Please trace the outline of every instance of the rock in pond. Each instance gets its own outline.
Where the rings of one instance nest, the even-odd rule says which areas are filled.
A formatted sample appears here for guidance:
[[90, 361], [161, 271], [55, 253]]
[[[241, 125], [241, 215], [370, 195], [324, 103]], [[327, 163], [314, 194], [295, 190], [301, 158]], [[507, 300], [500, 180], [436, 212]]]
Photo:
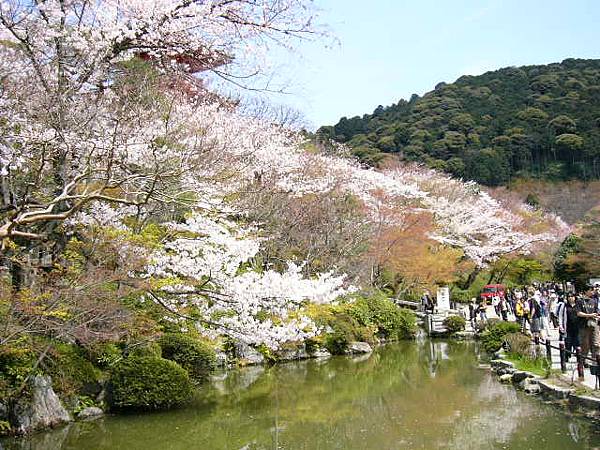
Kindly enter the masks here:
[[515, 383], [519, 383], [526, 379], [531, 377], [531, 374], [527, 372], [523, 371], [516, 371], [512, 374], [513, 378], [513, 382]]
[[328, 358], [332, 356], [330, 352], [327, 349], [323, 348], [317, 348], [312, 354], [311, 356], [315, 358]]
[[347, 351], [346, 353], [351, 354], [362, 354], [369, 353], [373, 352], [371, 347], [368, 343], [364, 342], [360, 342], [356, 341], [358, 342], [352, 342], [348, 344]]
[[235, 355], [240, 361], [246, 364], [260, 364], [264, 363], [264, 356], [259, 352], [255, 349], [251, 347], [247, 344], [243, 342], [237, 341], [234, 345], [234, 349]]
[[522, 383], [524, 391], [529, 394], [539, 394], [541, 390], [541, 389], [536, 380], [530, 378], [526, 378]]
[[30, 380], [31, 397], [20, 399], [14, 406], [11, 412], [11, 421], [14, 431], [18, 434], [25, 434], [38, 429], [53, 427], [72, 420], [69, 414], [52, 388], [51, 382], [51, 378], [48, 376], [37, 375]]
[[499, 378], [500, 381], [504, 383], [511, 383], [513, 378], [512, 374], [509, 374], [508, 373], [501, 375]]
[[103, 415], [104, 415], [104, 411], [100, 408], [96, 407], [87, 407], [78, 413], [77, 418], [83, 420], [97, 418]]
[[287, 361], [305, 359], [309, 358], [306, 348], [304, 344], [295, 347], [289, 348], [284, 348], [280, 350], [276, 353], [277, 356], [280, 361]]

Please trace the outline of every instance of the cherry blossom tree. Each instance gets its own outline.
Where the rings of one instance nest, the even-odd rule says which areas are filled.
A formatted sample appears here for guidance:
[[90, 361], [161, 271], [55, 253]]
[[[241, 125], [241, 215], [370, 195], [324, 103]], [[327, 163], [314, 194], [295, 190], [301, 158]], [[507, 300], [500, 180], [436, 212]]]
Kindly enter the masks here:
[[178, 318], [196, 320], [202, 332], [209, 335], [225, 334], [250, 344], [263, 344], [275, 349], [283, 342], [292, 341], [297, 342], [316, 335], [320, 330], [301, 310], [309, 302], [320, 304], [332, 303], [339, 297], [356, 289], [345, 282], [345, 275], [337, 276], [332, 273], [322, 273], [312, 278], [304, 277], [300, 266], [290, 261], [284, 271], [252, 266], [264, 239], [257, 236], [258, 229], [240, 227], [237, 223], [218, 217], [209, 218], [205, 215], [195, 215], [183, 224], [169, 224], [176, 238], [166, 243], [164, 247], [150, 256], [151, 262], [145, 275], [150, 278], [147, 292], [151, 299], [159, 303]]
[[[530, 251], [534, 243], [558, 239], [565, 230], [559, 220], [531, 215], [519, 205], [504, 205], [479, 188], [415, 166], [391, 166], [383, 170], [368, 169], [333, 152], [308, 152], [305, 137], [282, 126], [294, 116], [276, 114], [281, 123], [273, 123], [257, 110], [250, 114], [230, 99], [210, 91], [197, 73], [209, 71], [239, 85], [240, 77], [259, 72], [272, 45], [290, 46], [295, 39], [312, 36], [314, 11], [308, 0], [40, 0], [36, 1], [0, 0], [0, 232], [3, 254], [12, 263], [14, 287], [20, 288], [19, 269], [39, 246], [44, 246], [56, 263], [82, 227], [98, 227], [130, 235], [129, 244], [141, 261], [135, 270], [121, 270], [119, 282], [139, 291], [142, 299], [161, 306], [173, 320], [194, 320], [204, 333], [226, 334], [251, 343], [277, 347], [281, 342], [302, 339], [320, 332], [302, 311], [308, 302], [330, 303], [350, 291], [364, 265], [359, 259], [374, 240], [398, 237], [391, 230], [409, 230], [410, 218], [418, 214], [428, 218], [425, 238], [459, 250], [481, 268], [502, 254]], [[134, 244], [151, 224], [166, 232], [151, 247]], [[411, 249], [397, 246], [392, 259], [397, 266], [404, 264]]]
[[4, 252], [8, 251], [6, 237], [29, 249], [37, 245], [32, 240], [52, 243], [54, 256], [60, 252], [60, 237], [52, 235], [64, 220], [95, 202], [138, 206], [178, 205], [193, 191], [181, 182], [186, 175], [201, 172], [211, 161], [205, 157], [211, 145], [203, 136], [202, 123], [188, 123], [201, 106], [199, 100], [215, 99], [192, 74], [209, 70], [235, 81], [236, 74], [256, 73], [271, 45], [288, 46], [293, 40], [314, 34], [314, 11], [309, 2], [298, 0], [249, 2], [241, 0], [194, 1], [186, 0], [47, 0], [30, 2], [1, 0], [0, 7], [0, 231]]

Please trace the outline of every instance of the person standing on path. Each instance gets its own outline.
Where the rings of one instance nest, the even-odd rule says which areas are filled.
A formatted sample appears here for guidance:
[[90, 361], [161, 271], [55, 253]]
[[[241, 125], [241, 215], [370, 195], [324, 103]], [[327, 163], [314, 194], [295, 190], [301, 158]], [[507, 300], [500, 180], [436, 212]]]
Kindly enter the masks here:
[[529, 299], [530, 325], [530, 329], [536, 344], [539, 343], [541, 330], [542, 326], [542, 310], [540, 301], [539, 296], [533, 293]]
[[508, 301], [503, 297], [500, 298], [499, 308], [501, 315], [501, 316], [504, 321], [508, 321], [508, 314], [509, 310]]
[[565, 342], [565, 349], [567, 352], [567, 361], [570, 356], [575, 354], [576, 348], [580, 346], [579, 339], [579, 319], [577, 315], [577, 311], [575, 307], [576, 303], [576, 295], [569, 293], [565, 302], [559, 302], [556, 310], [556, 314], [558, 319], [559, 339]]
[[594, 359], [600, 348], [600, 338], [598, 326], [598, 319], [600, 318], [598, 306], [598, 299], [592, 296], [592, 291], [588, 297], [580, 296], [576, 301], [575, 307], [579, 321], [579, 339], [581, 347], [581, 354], [585, 357], [590, 350]]
[[597, 302], [600, 302], [600, 282], [595, 282], [593, 286], [592, 294], [592, 298], [595, 298]]
[[478, 308], [479, 318], [480, 316], [480, 321], [484, 323], [488, 320], [486, 312], [487, 307], [486, 302], [486, 301], [483, 297], [480, 301]]
[[555, 291], [551, 291], [549, 295], [549, 304], [548, 308], [549, 314], [549, 320], [554, 328], [558, 328], [559, 324], [557, 313], [559, 304], [559, 299]]
[[550, 332], [549, 325], [549, 299], [547, 295], [547, 291], [536, 291], [535, 294], [539, 302], [541, 310], [541, 329], [543, 329], [545, 333], [545, 336], [548, 336]]
[[521, 326], [521, 332], [524, 332], [525, 328], [524, 317], [524, 311], [523, 302], [522, 298], [517, 298], [515, 304], [515, 312], [514, 312], [516, 319], [517, 323]]
[[516, 297], [514, 289], [511, 289], [508, 294], [507, 297], [507, 301], [510, 309], [509, 310], [512, 315], [516, 317]]
[[500, 297], [497, 295], [493, 295], [492, 298], [492, 305], [494, 309], [496, 315], [499, 317], [501, 316], [500, 309], [499, 310]]
[[476, 318], [477, 307], [477, 303], [476, 298], [472, 298], [470, 303], [469, 304], [469, 317], [471, 324], [471, 325], [474, 329], [475, 326]]
[[434, 310], [434, 304], [430, 294], [428, 290], [426, 290], [423, 295], [421, 299], [425, 312], [430, 312], [428, 313], [433, 314]]

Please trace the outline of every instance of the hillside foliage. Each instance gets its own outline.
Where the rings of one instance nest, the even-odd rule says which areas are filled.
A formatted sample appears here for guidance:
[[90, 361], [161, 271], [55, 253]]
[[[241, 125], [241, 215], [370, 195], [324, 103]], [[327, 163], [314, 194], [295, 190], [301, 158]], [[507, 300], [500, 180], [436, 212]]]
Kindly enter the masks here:
[[350, 146], [354, 154], [367, 164], [378, 165], [391, 154], [405, 160], [424, 162], [430, 167], [443, 170], [455, 176], [492, 186], [506, 184], [514, 177], [558, 180], [569, 179], [598, 179], [600, 175], [600, 60], [568, 59], [560, 63], [505, 68], [476, 76], [462, 76], [452, 84], [439, 83], [434, 90], [421, 97], [414, 95], [407, 101], [403, 99], [387, 107], [379, 106], [370, 114], [350, 118], [342, 117], [336, 125], [320, 127], [317, 133], [318, 140], [322, 142], [330, 138]]

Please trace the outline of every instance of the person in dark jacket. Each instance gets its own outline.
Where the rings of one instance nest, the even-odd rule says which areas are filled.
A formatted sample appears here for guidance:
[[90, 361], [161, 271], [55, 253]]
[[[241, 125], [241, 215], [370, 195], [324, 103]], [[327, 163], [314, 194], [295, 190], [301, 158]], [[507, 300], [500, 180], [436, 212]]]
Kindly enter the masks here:
[[575, 308], [576, 304], [576, 298], [573, 293], [568, 294], [565, 302], [559, 302], [556, 310], [556, 314], [558, 319], [558, 327], [560, 340], [564, 340], [568, 359], [571, 354], [575, 354], [576, 348], [579, 347], [579, 319]]
[[598, 298], [594, 297], [591, 291], [588, 296], [582, 296], [577, 299], [575, 307], [579, 321], [579, 338], [581, 349], [581, 354], [585, 357], [590, 350], [594, 359], [600, 348], [600, 338], [598, 326], [598, 319], [600, 318], [599, 309]]
[[529, 303], [530, 319], [530, 330], [536, 343], [538, 343], [540, 338], [541, 331], [542, 325], [542, 320], [543, 314], [538, 292], [533, 293], [533, 291], [530, 295], [528, 303]]

